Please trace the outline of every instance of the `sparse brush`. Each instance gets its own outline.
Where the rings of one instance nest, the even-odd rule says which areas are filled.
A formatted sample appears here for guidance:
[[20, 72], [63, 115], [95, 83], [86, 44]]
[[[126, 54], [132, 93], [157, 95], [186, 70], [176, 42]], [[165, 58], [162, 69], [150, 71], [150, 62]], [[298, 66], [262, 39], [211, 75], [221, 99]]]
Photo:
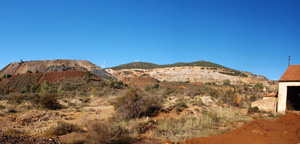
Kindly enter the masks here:
[[54, 109], [52, 110], [59, 109], [61, 108], [61, 106], [58, 102], [58, 96], [55, 94], [43, 94], [39, 99], [39, 105], [44, 108], [49, 109]]
[[50, 127], [46, 132], [44, 135], [48, 137], [51, 136], [58, 136], [67, 134], [73, 132], [77, 132], [81, 130], [77, 125], [69, 123], [63, 122], [59, 122], [58, 121], [57, 126]]
[[128, 132], [127, 130], [113, 122], [109, 123], [107, 123], [99, 121], [94, 121], [89, 123], [88, 128], [87, 139], [88, 141], [87, 142], [91, 144], [121, 144], [119, 143], [125, 144], [129, 144], [133, 142], [133, 139], [127, 134]]
[[113, 103], [117, 112], [117, 116], [122, 119], [126, 119], [128, 120], [133, 118], [137, 118], [143, 116], [149, 116], [155, 114], [161, 107], [161, 99], [156, 96], [147, 94], [143, 91], [139, 89], [130, 89], [126, 94], [120, 97]]
[[26, 98], [26, 96], [24, 95], [19, 94], [17, 95], [12, 95], [10, 99], [9, 100], [10, 103], [15, 104], [17, 105], [22, 103]]

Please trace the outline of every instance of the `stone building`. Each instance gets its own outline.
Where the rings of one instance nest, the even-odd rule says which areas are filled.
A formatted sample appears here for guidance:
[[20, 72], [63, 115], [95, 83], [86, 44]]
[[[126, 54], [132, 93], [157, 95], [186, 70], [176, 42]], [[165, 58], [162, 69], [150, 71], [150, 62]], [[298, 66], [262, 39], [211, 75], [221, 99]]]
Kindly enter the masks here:
[[278, 103], [278, 106], [277, 111], [280, 113], [285, 113], [288, 111], [300, 111], [300, 65], [290, 65], [283, 75], [282, 76], [279, 81]]

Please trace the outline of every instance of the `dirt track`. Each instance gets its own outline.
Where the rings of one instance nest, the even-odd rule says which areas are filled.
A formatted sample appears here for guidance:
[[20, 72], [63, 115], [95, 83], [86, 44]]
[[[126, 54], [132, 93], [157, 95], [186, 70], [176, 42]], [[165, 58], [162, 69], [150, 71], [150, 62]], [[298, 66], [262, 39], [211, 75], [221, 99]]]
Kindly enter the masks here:
[[[208, 137], [201, 137], [197, 138], [189, 139], [182, 143], [183, 144], [240, 144], [296, 144], [300, 143], [300, 116], [294, 113], [290, 113], [272, 122], [260, 119], [255, 120], [237, 129], [227, 133], [220, 135]], [[170, 141], [167, 142], [170, 144]]]

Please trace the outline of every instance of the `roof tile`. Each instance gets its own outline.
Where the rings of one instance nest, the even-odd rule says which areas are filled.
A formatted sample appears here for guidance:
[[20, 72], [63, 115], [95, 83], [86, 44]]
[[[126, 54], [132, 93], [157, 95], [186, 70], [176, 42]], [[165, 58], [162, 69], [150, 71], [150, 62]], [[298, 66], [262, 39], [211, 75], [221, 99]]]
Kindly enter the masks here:
[[279, 80], [279, 82], [300, 82], [300, 65], [290, 65], [282, 76]]

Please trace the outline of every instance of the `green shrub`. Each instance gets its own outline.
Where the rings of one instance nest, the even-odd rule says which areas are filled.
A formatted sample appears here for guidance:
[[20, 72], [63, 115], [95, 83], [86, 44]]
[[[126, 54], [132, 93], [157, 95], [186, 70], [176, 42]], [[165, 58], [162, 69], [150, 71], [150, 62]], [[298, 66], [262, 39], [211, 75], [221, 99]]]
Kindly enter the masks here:
[[90, 78], [91, 76], [91, 75], [90, 71], [87, 71], [86, 73], [86, 77]]
[[109, 78], [109, 82], [108, 85], [110, 88], [121, 89], [122, 89], [124, 85], [123, 81], [117, 81], [113, 80], [110, 76]]
[[152, 95], [148, 95], [143, 91], [139, 89], [131, 89], [126, 92], [126, 94], [120, 97], [113, 103], [117, 112], [117, 116], [122, 119], [129, 119], [136, 118], [144, 116], [149, 116], [155, 114], [161, 107], [161, 99], [157, 97]]
[[26, 74], [27, 73], [32, 73], [32, 71], [31, 70], [27, 70]]
[[67, 134], [73, 132], [77, 132], [81, 130], [77, 125], [72, 124], [64, 122], [59, 122], [58, 121], [57, 126], [50, 127], [46, 132], [44, 135], [47, 136], [58, 136]]
[[156, 89], [160, 87], [159, 84], [154, 84], [152, 87], [152, 89]]
[[30, 92], [33, 93], [39, 92], [40, 86], [40, 85], [41, 84], [37, 83], [33, 85], [32, 85], [30, 89]]

